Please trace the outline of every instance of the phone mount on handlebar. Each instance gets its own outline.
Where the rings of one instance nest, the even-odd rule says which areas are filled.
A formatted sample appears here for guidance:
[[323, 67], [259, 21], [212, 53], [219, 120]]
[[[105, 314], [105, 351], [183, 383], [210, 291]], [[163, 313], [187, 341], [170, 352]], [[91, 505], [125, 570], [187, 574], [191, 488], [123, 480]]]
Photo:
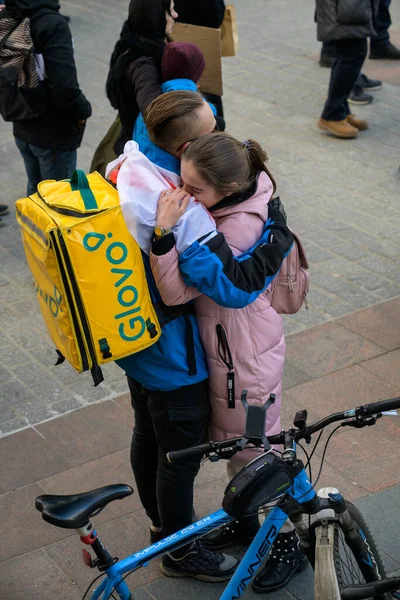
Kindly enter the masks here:
[[247, 401], [247, 390], [244, 390], [241, 395], [241, 401], [246, 413], [246, 424], [244, 437], [239, 441], [236, 444], [238, 448], [242, 449], [249, 443], [259, 446], [263, 445], [265, 450], [268, 451], [271, 447], [266, 436], [265, 431], [266, 420], [267, 412], [270, 406], [275, 403], [276, 396], [272, 393], [264, 405], [249, 405]]

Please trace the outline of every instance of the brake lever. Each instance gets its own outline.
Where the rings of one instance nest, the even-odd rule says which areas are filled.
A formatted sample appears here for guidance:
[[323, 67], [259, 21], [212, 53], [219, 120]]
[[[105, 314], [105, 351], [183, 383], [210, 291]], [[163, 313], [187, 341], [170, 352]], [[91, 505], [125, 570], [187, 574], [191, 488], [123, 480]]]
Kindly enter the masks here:
[[347, 420], [341, 423], [342, 427], [348, 426], [359, 429], [369, 426], [375, 425], [378, 419], [382, 417], [382, 413], [377, 415], [371, 416], [366, 417], [362, 416], [355, 417]]
[[228, 460], [234, 456], [238, 452], [242, 449], [237, 446], [233, 446], [228, 448], [216, 448], [210, 453], [205, 456], [203, 460], [205, 461], [207, 460], [213, 463], [217, 462], [222, 459], [224, 460]]

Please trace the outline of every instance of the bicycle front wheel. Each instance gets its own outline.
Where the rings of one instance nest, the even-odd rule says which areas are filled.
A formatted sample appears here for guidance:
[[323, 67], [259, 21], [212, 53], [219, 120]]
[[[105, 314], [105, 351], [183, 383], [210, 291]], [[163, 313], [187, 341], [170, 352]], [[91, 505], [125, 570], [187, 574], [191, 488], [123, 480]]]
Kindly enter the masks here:
[[[359, 510], [351, 502], [346, 502], [350, 515], [360, 529], [363, 539], [365, 547], [362, 554], [355, 547], [351, 547], [347, 544], [344, 533], [339, 523], [335, 527], [334, 554], [334, 561], [336, 574], [339, 586], [361, 584], [386, 578], [385, 572], [379, 552], [370, 530]], [[392, 594], [382, 594], [376, 597], [380, 600], [392, 600]]]

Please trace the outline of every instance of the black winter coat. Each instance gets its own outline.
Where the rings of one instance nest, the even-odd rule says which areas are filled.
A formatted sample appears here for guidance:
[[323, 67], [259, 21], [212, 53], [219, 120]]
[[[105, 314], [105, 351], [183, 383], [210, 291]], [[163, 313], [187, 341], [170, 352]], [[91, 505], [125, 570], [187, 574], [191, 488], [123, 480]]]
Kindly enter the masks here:
[[375, 20], [378, 9], [379, 0], [316, 0], [317, 37], [319, 41], [325, 42], [334, 40], [373, 37], [375, 34]]
[[14, 4], [20, 9], [23, 17], [29, 17], [31, 24], [31, 34], [36, 54], [43, 54], [47, 78], [38, 89], [37, 101], [41, 103], [43, 114], [35, 119], [13, 123], [13, 131], [15, 136], [27, 142], [38, 146], [56, 151], [73, 150], [80, 146], [85, 128], [78, 125], [78, 121], [84, 121], [90, 117], [92, 112], [91, 106], [79, 87], [77, 76], [71, 33], [65, 20], [59, 13], [59, 0], [14, 0]]
[[[106, 88], [107, 95], [113, 108], [117, 109], [120, 117], [122, 129], [114, 148], [117, 155], [121, 153], [126, 142], [132, 139], [134, 125], [138, 116], [147, 106], [147, 99], [138, 98], [138, 90], [142, 84], [140, 76], [147, 77], [146, 69], [140, 73], [137, 81], [134, 74], [136, 61], [140, 59], [152, 59], [159, 74], [165, 40], [144, 38], [130, 29], [128, 21], [125, 21], [120, 37], [112, 54]], [[158, 83], [158, 94], [162, 93]], [[154, 85], [157, 87], [157, 80]]]
[[179, 16], [177, 21], [184, 23], [201, 26], [215, 28], [219, 28], [223, 21], [225, 10], [225, 4], [224, 0], [174, 0], [175, 9]]

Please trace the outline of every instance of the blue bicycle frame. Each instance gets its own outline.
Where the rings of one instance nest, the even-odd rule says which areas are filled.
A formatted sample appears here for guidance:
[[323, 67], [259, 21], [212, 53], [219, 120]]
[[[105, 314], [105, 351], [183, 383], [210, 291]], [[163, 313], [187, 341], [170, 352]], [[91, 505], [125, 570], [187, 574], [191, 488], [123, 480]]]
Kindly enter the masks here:
[[[131, 595], [128, 587], [122, 577], [127, 573], [147, 565], [149, 561], [175, 549], [191, 541], [199, 538], [217, 528], [235, 520], [222, 509], [217, 511], [164, 539], [116, 563], [105, 571], [106, 576], [100, 585], [92, 594], [91, 600], [108, 600], [115, 589], [121, 600], [131, 600]], [[288, 517], [286, 513], [279, 506], [275, 506], [271, 511], [248, 549], [222, 595], [220, 600], [237, 600], [243, 593], [261, 564], [270, 551], [272, 545]], [[316, 494], [304, 469], [294, 477], [294, 482], [290, 489], [275, 499], [282, 499], [286, 496], [290, 496], [300, 504], [308, 502], [314, 499]]]

